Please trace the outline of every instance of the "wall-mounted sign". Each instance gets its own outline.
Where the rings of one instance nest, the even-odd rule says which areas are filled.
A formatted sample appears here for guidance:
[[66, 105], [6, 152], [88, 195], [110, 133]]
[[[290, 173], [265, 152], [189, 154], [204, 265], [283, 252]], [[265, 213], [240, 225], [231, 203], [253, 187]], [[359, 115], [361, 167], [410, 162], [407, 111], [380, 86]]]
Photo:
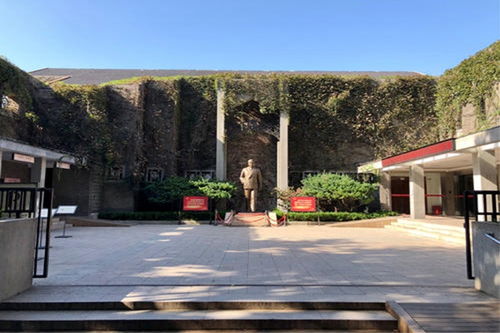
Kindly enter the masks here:
[[70, 169], [71, 167], [69, 163], [63, 162], [56, 162], [56, 168], [63, 169]]
[[291, 211], [300, 212], [315, 212], [316, 210], [316, 198], [312, 197], [292, 197], [291, 200]]
[[5, 177], [3, 181], [5, 183], [21, 183], [21, 179], [19, 178], [9, 177]]
[[27, 155], [17, 153], [13, 153], [13, 155], [12, 159], [15, 161], [30, 163], [35, 163], [35, 157]]
[[183, 198], [183, 210], [186, 211], [208, 211], [209, 207], [208, 206], [208, 197], [200, 196], [186, 196], [184, 197]]

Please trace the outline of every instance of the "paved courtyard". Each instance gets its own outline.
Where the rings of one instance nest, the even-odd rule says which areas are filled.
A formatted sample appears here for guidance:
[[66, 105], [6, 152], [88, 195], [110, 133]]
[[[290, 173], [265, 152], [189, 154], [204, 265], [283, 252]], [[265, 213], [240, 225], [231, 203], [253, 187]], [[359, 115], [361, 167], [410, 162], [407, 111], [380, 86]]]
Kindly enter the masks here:
[[284, 228], [235, 228], [204, 226], [175, 226], [145, 225], [126, 228], [107, 228], [85, 227], [68, 229], [73, 238], [52, 238], [49, 278], [36, 280], [33, 288], [9, 300], [12, 301], [172, 301], [246, 301], [314, 301], [379, 302], [391, 299], [401, 302], [441, 302], [492, 301], [491, 297], [473, 289], [473, 283], [465, 278], [464, 247], [430, 239], [413, 237], [403, 232], [385, 229], [351, 228], [334, 228], [327, 226], [292, 226]]
[[354, 228], [334, 228], [326, 226], [293, 226], [285, 228], [235, 228], [204, 226], [155, 226], [150, 225], [125, 228], [70, 228], [71, 239], [52, 238], [52, 245], [49, 278], [37, 280], [38, 285], [317, 285], [454, 286], [468, 287], [473, 284], [465, 278], [464, 247], [438, 241], [413, 237], [400, 232], [382, 229]]
[[35, 280], [35, 287], [11, 300], [16, 301], [90, 301], [113, 300], [127, 301], [250, 300], [269, 300], [382, 301], [391, 299], [403, 302], [435, 302], [488, 301], [490, 297], [473, 289], [472, 282], [465, 278], [464, 247], [426, 238], [418, 238], [396, 230], [357, 228], [334, 228], [327, 226], [292, 226], [284, 228], [235, 228], [204, 226], [171, 226], [148, 225], [125, 228], [70, 228], [69, 233], [74, 237], [65, 239], [53, 238], [52, 243], [49, 278]]

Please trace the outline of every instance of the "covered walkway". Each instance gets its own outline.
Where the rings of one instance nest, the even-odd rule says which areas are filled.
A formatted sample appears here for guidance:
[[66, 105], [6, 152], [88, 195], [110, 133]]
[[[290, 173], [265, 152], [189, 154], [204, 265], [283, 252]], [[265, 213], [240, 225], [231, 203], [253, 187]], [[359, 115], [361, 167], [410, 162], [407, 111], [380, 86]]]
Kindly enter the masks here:
[[[464, 190], [475, 190], [479, 191], [490, 190], [497, 191], [499, 182], [500, 150], [500, 127], [495, 127], [484, 131], [455, 139], [450, 139], [377, 161], [364, 164], [358, 168], [358, 172], [380, 172], [381, 179], [380, 192], [380, 200], [383, 208], [409, 214], [411, 218], [419, 220], [424, 219], [429, 215], [459, 216], [464, 214], [463, 196]], [[479, 206], [478, 210], [484, 210]], [[480, 199], [479, 205], [483, 204]]]

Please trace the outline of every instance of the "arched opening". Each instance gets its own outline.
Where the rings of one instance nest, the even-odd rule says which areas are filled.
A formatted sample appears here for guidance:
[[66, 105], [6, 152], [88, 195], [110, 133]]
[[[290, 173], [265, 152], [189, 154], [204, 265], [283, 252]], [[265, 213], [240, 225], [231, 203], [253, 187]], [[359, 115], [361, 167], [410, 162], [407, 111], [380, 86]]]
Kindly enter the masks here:
[[[227, 146], [227, 179], [240, 185], [239, 177], [242, 168], [246, 167], [248, 159], [253, 159], [261, 170], [263, 178], [263, 187], [260, 193], [257, 202], [257, 210], [262, 211], [275, 208], [276, 204], [276, 200], [273, 191], [276, 186], [276, 156], [277, 148], [276, 144], [279, 136], [279, 114], [265, 114], [261, 113], [259, 103], [253, 99], [238, 106], [227, 115], [226, 120]], [[234, 199], [235, 210], [244, 210], [243, 190], [239, 185], [239, 189]]]

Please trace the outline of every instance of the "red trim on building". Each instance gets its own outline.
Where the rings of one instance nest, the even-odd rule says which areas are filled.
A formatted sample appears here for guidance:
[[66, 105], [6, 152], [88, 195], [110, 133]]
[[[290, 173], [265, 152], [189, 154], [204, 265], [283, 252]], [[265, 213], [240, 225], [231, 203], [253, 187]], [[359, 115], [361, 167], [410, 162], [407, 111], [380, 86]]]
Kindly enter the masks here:
[[444, 141], [401, 154], [391, 157], [382, 160], [382, 166], [385, 167], [397, 164], [419, 159], [455, 150], [455, 139], [450, 139], [445, 141]]

